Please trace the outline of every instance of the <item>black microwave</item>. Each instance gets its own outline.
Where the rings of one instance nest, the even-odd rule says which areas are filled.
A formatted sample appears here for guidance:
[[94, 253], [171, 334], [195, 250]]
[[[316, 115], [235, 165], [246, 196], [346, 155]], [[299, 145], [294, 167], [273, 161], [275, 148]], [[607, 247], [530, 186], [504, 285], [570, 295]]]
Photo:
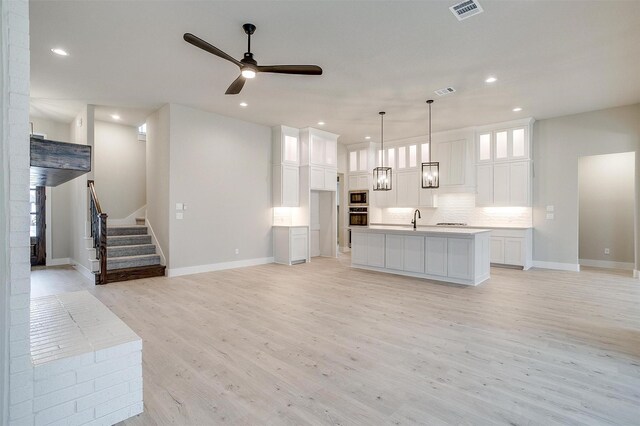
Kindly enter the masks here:
[[368, 206], [368, 200], [369, 190], [358, 190], [356, 191], [349, 191], [349, 206]]

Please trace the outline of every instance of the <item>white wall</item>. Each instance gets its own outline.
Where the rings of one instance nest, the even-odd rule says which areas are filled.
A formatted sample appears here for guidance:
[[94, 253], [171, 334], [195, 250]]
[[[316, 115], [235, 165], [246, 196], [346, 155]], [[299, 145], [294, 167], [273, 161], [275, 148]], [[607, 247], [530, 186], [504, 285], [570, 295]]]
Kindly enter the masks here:
[[[48, 245], [50, 244], [50, 249], [47, 249], [47, 255], [48, 259], [63, 259], [71, 257], [72, 249], [70, 213], [72, 207], [71, 202], [71, 193], [74, 186], [70, 181], [56, 187], [48, 188], [47, 201], [51, 205], [50, 214], [46, 217]], [[65, 142], [70, 142], [71, 138], [70, 133], [70, 123], [66, 123], [54, 121], [37, 117], [30, 117], [30, 120], [33, 124], [34, 132], [46, 135], [47, 139]]]
[[[537, 121], [534, 126], [533, 141], [534, 174], [533, 183], [533, 220], [534, 228], [533, 239], [534, 261], [562, 263], [569, 265], [578, 265], [578, 158], [583, 156], [627, 152], [636, 152], [636, 192], [638, 188], [638, 162], [640, 157], [637, 153], [640, 146], [640, 104], [608, 109]], [[554, 220], [546, 220], [546, 205], [554, 205]], [[636, 222], [636, 240], [638, 227]]]
[[[610, 262], [634, 263], [634, 254], [635, 162], [635, 153], [625, 153], [580, 157], [578, 166], [579, 176], [579, 260], [594, 260]], [[605, 247], [610, 249], [610, 255], [603, 254]]]
[[[271, 128], [178, 105], [171, 104], [170, 111], [170, 269], [175, 269], [230, 262], [266, 259], [272, 257], [271, 218]], [[175, 219], [175, 203], [186, 203], [188, 207], [182, 220]], [[235, 254], [235, 249], [239, 249], [239, 254]]]
[[92, 171], [67, 183], [71, 185], [70, 203], [71, 207], [70, 216], [71, 231], [70, 233], [72, 250], [71, 253], [72, 262], [80, 272], [84, 274], [87, 278], [93, 279], [89, 259], [90, 254], [87, 249], [87, 238], [90, 234], [90, 229], [88, 213], [88, 208], [89, 204], [88, 197], [87, 181], [94, 178], [95, 163], [94, 144], [94, 111], [95, 107], [92, 105], [87, 105], [83, 109], [70, 124], [70, 142], [72, 143], [88, 145], [92, 146]]
[[31, 424], [33, 420], [32, 404], [33, 394], [33, 369], [30, 357], [30, 324], [29, 303], [30, 297], [29, 178], [29, 86], [30, 53], [29, 48], [29, 12], [27, 0], [14, 0], [0, 2], [0, 101], [2, 108], [0, 151], [0, 304], [0, 424]]
[[108, 214], [108, 219], [123, 219], [135, 212], [146, 204], [146, 143], [138, 140], [138, 131], [136, 127], [95, 120], [95, 146], [93, 154], [95, 158], [95, 180], [97, 193], [103, 210]]
[[170, 182], [169, 156], [170, 128], [170, 105], [165, 105], [147, 118], [146, 159], [146, 180], [147, 220], [148, 224], [152, 230], [159, 248], [164, 255], [167, 265], [169, 264], [171, 254], [169, 250], [169, 226], [170, 200], [169, 196]]

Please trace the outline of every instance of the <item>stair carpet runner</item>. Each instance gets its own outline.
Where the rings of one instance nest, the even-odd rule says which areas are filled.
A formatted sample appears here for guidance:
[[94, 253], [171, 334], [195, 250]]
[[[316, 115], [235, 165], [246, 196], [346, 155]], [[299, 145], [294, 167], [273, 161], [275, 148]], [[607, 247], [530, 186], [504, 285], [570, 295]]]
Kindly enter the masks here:
[[108, 226], [107, 231], [107, 266], [108, 282], [140, 278], [150, 276], [163, 276], [165, 267], [161, 265], [161, 258], [156, 252], [156, 247], [152, 242], [145, 225], [127, 225], [125, 226]]

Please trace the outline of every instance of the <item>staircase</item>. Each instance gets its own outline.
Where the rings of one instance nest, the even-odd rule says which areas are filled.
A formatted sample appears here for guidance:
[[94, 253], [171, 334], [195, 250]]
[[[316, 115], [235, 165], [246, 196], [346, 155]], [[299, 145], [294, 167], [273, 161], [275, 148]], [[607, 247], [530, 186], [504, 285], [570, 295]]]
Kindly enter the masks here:
[[129, 226], [107, 226], [107, 282], [113, 282], [160, 276], [165, 276], [165, 266], [160, 265], [160, 257], [156, 252], [156, 248], [152, 241], [145, 225], [131, 225]]

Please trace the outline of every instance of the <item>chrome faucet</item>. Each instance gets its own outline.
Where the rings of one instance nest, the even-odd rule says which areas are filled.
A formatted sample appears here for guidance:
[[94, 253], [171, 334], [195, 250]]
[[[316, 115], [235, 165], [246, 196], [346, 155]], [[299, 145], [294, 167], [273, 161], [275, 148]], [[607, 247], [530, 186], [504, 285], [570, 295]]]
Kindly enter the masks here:
[[415, 229], [416, 231], [417, 227], [416, 213], [418, 214], [418, 218], [421, 218], [421, 214], [419, 210], [417, 208], [414, 212], [412, 223], [414, 231]]

